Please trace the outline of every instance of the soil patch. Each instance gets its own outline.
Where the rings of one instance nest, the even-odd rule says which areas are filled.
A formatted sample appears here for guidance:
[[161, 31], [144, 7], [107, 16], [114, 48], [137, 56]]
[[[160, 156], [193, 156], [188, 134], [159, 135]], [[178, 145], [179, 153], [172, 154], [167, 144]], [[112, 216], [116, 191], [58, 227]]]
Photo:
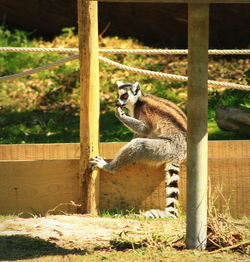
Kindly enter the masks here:
[[54, 243], [61, 248], [74, 249], [89, 249], [110, 247], [112, 241], [126, 235], [127, 239], [131, 238], [133, 241], [146, 239], [152, 237], [152, 234], [157, 235], [164, 235], [168, 239], [174, 240], [182, 237], [184, 233], [185, 225], [184, 221], [170, 219], [162, 220], [139, 220], [119, 218], [96, 217], [81, 215], [57, 215], [53, 216], [29, 218], [20, 218], [5, 220], [0, 225], [0, 236], [5, 236], [22, 235], [34, 238], [39, 238]]

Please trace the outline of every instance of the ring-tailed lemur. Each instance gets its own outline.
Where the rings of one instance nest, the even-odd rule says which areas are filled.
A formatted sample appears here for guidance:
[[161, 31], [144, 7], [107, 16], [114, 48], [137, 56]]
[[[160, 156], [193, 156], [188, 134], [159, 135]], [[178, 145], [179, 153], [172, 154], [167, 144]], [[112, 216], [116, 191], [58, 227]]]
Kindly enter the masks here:
[[[165, 164], [166, 178], [166, 192], [167, 198], [166, 205], [166, 209], [163, 211], [153, 209], [144, 213], [148, 217], [178, 217], [176, 205], [178, 201], [179, 190], [178, 189], [180, 162], [186, 157], [186, 134], [187, 126], [186, 115], [173, 103], [167, 100], [148, 94], [143, 93], [138, 82], [134, 83], [124, 83], [118, 80], [118, 99], [116, 103], [116, 117], [135, 134], [135, 138], [133, 139], [120, 150], [111, 162], [107, 162], [100, 156], [93, 158], [90, 162], [93, 167], [98, 167], [106, 171], [111, 172], [131, 163], [136, 162], [153, 165], [160, 165]], [[128, 117], [122, 109], [124, 106], [130, 111]]]

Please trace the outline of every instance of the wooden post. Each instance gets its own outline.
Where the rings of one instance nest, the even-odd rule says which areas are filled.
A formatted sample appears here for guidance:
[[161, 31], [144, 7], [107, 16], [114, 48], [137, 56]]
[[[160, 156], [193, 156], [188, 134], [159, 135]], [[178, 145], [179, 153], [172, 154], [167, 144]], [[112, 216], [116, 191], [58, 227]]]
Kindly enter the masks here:
[[88, 167], [89, 159], [94, 156], [99, 155], [99, 86], [99, 72], [98, 49], [98, 12], [97, 8], [98, 2], [94, 1], [78, 0], [78, 28], [79, 44], [80, 66], [80, 89], [81, 93], [80, 100], [80, 159], [79, 182], [79, 201], [81, 205], [80, 212], [85, 213], [97, 214], [99, 207], [99, 171], [97, 170], [92, 171]]
[[187, 229], [186, 242], [187, 248], [192, 248], [205, 249], [206, 245], [207, 231], [207, 163], [208, 159], [207, 150], [207, 116], [208, 99], [207, 90], [208, 68], [208, 42], [209, 4], [188, 4], [188, 46], [189, 50], [188, 61], [188, 131], [187, 170]]

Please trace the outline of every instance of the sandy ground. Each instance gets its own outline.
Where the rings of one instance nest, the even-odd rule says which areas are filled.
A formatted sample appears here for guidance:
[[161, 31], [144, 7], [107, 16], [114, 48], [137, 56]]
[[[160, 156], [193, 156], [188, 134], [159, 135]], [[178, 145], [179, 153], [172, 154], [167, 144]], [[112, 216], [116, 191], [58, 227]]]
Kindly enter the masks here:
[[76, 248], [81, 249], [100, 247], [107, 247], [110, 245], [110, 241], [124, 236], [128, 239], [144, 239], [149, 237], [153, 234], [163, 235], [172, 241], [181, 237], [184, 233], [185, 226], [183, 221], [170, 219], [168, 220], [139, 220], [119, 218], [115, 218], [95, 217], [79, 215], [55, 215], [55, 216], [28, 218], [20, 218], [5, 220], [0, 225], [0, 235], [4, 236], [19, 235], [23, 235], [35, 238], [40, 238], [47, 241], [55, 243], [59, 246], [65, 248], [72, 249]]

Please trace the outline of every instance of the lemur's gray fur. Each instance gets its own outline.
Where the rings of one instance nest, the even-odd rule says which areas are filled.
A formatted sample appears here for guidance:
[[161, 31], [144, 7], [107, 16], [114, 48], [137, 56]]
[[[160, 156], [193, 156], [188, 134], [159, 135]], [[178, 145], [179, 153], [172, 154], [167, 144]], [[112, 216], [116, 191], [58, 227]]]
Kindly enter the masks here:
[[[138, 162], [149, 165], [160, 165], [165, 164], [166, 176], [166, 187], [167, 201], [165, 211], [155, 210], [146, 211], [145, 215], [149, 217], [177, 217], [178, 214], [176, 206], [179, 193], [178, 187], [180, 162], [186, 157], [186, 132], [187, 126], [185, 114], [172, 102], [142, 92], [139, 83], [124, 83], [118, 80], [118, 99], [116, 103], [116, 117], [135, 134], [135, 138], [133, 139], [120, 150], [111, 162], [106, 162], [100, 155], [90, 160], [92, 166], [101, 168], [106, 171], [111, 172], [131, 163]], [[125, 106], [129, 111], [129, 116], [121, 109]]]

